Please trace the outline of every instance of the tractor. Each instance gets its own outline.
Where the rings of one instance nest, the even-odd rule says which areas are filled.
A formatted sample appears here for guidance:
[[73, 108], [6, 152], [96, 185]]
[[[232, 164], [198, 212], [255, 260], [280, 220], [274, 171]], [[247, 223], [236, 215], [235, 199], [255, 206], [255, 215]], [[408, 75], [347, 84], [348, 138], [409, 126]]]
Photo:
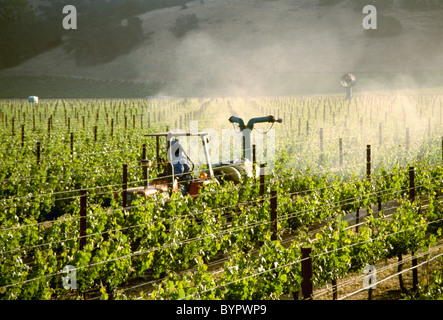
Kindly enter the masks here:
[[[180, 192], [184, 195], [188, 194], [193, 198], [197, 197], [201, 190], [207, 185], [213, 183], [218, 183], [214, 176], [209, 156], [208, 145], [208, 133], [204, 132], [167, 132], [146, 134], [145, 137], [156, 138], [156, 163], [144, 158], [140, 161], [144, 174], [144, 185], [126, 189], [127, 205], [132, 201], [134, 196], [140, 196], [144, 198], [153, 197], [157, 198], [162, 197], [168, 198], [172, 192]], [[206, 168], [198, 173], [194, 163], [185, 152], [181, 146], [179, 140], [182, 137], [196, 137], [201, 143], [205, 157], [206, 162], [205, 164]], [[189, 169], [180, 174], [177, 174], [174, 165], [179, 164], [181, 160], [175, 160], [179, 152], [189, 165]], [[167, 160], [160, 156], [160, 138], [166, 138]], [[155, 165], [157, 165], [157, 176], [149, 181], [149, 171]]]
[[[158, 198], [163, 197], [168, 198], [172, 192], [178, 192], [196, 198], [205, 187], [210, 184], [219, 184], [228, 181], [232, 181], [236, 184], [240, 183], [245, 176], [250, 177], [254, 176], [254, 171], [251, 152], [252, 148], [250, 133], [256, 123], [265, 122], [274, 123], [283, 121], [272, 116], [249, 119], [247, 126], [242, 119], [237, 117], [231, 116], [228, 121], [238, 124], [243, 136], [242, 155], [242, 159], [237, 159], [215, 163], [211, 162], [208, 144], [209, 142], [209, 132], [174, 132], [170, 131], [158, 133], [147, 134], [144, 136], [156, 139], [156, 164], [144, 157], [140, 161], [144, 174], [144, 185], [126, 189], [126, 202], [128, 206], [135, 196], [140, 196], [146, 199], [150, 197]], [[201, 166], [196, 166], [195, 161], [188, 156], [180, 143], [180, 139], [193, 137], [199, 141], [198, 146], [203, 148], [205, 163]], [[160, 138], [166, 138], [167, 160], [160, 156]], [[149, 181], [149, 171], [155, 165], [157, 165], [157, 177]], [[185, 164], [189, 165], [184, 172], [177, 173], [175, 168]], [[115, 194], [117, 196], [122, 190]], [[255, 175], [259, 172], [256, 170]]]

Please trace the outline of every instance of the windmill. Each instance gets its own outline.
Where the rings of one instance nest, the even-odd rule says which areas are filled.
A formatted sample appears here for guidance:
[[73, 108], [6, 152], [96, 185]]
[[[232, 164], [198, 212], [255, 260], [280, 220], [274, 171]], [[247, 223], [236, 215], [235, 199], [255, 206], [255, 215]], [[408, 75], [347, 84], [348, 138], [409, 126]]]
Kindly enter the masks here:
[[356, 79], [355, 75], [348, 73], [346, 74], [344, 74], [341, 79], [341, 84], [346, 90], [346, 96], [347, 100], [351, 100], [352, 94], [352, 88], [355, 84], [356, 83]]

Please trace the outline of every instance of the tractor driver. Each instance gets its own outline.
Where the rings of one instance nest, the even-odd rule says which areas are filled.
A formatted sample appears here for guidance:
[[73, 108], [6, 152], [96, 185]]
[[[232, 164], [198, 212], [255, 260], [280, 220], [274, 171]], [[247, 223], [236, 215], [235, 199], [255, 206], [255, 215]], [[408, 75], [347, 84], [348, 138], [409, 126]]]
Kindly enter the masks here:
[[175, 150], [174, 156], [171, 162], [172, 162], [173, 166], [174, 174], [180, 182], [179, 183], [179, 188], [184, 196], [188, 192], [190, 179], [191, 181], [193, 177], [188, 174], [191, 173], [191, 169], [188, 158], [178, 140], [175, 140], [171, 142], [172, 153]]
[[172, 150], [176, 149], [175, 154], [175, 156], [172, 161], [174, 170], [174, 175], [176, 175], [179, 179], [183, 174], [191, 172], [191, 170], [188, 159], [184, 152], [182, 147], [178, 141], [179, 140], [176, 140], [172, 141], [171, 146], [174, 146]]

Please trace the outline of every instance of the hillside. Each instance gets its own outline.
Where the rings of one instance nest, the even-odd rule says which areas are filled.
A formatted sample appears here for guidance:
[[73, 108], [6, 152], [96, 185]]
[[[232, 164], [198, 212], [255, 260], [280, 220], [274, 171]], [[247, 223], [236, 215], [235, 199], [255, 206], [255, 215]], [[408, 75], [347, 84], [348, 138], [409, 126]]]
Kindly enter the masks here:
[[[397, 88], [434, 87], [443, 85], [443, 38], [440, 33], [443, 27], [443, 10], [423, 11], [408, 11], [395, 6], [388, 10], [380, 10], [379, 14], [393, 16], [401, 22], [402, 31], [399, 35], [390, 37], [369, 37], [362, 28], [363, 13], [352, 8], [347, 0], [334, 6], [322, 6], [311, 0], [294, 1], [286, 0], [273, 1], [235, 0], [215, 1], [190, 1], [186, 7], [175, 7], [147, 12], [138, 16], [143, 22], [144, 35], [149, 35], [143, 43], [129, 53], [103, 65], [89, 66], [77, 66], [72, 55], [67, 54], [60, 46], [37, 56], [16, 67], [1, 71], [0, 78], [9, 77], [7, 81], [0, 82], [0, 96], [10, 95], [25, 96], [30, 92], [20, 92], [21, 84], [19, 79], [11, 90], [11, 76], [40, 77], [44, 76], [103, 81], [114, 80], [154, 89], [139, 96], [154, 94], [167, 95], [281, 95], [342, 92], [339, 81], [342, 74], [348, 72], [356, 73], [359, 81], [356, 91]], [[195, 14], [198, 19], [198, 29], [189, 32], [182, 38], [177, 38], [169, 31], [179, 16]]]

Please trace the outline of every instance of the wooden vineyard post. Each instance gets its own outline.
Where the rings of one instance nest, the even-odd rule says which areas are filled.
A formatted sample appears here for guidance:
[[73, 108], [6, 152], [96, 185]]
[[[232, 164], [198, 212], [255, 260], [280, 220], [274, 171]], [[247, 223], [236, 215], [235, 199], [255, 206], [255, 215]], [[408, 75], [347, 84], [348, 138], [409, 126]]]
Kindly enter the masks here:
[[337, 300], [338, 296], [337, 283], [337, 279], [335, 278], [331, 280], [332, 287], [333, 299], [333, 300]]
[[320, 140], [320, 152], [319, 161], [319, 165], [323, 165], [323, 128], [320, 128], [319, 136]]
[[50, 138], [51, 130], [51, 117], [48, 118], [47, 128], [48, 138]]
[[264, 195], [265, 181], [265, 164], [260, 164], [260, 181], [259, 196], [261, 200], [261, 204], [263, 205], [264, 199], [263, 200]]
[[313, 275], [312, 268], [312, 259], [310, 255], [311, 255], [312, 248], [303, 248], [301, 249], [302, 257], [301, 269], [302, 275], [302, 291], [303, 299], [311, 299], [311, 296], [313, 292], [312, 275]]
[[277, 191], [272, 189], [271, 193], [270, 204], [271, 210], [270, 214], [271, 224], [271, 241], [273, 241], [277, 240]]
[[418, 287], [418, 272], [417, 268], [418, 262], [416, 257], [415, 256], [412, 260], [412, 266], [416, 268], [414, 268], [412, 269], [413, 279], [413, 291], [417, 291]]
[[[252, 146], [252, 158], [253, 166], [252, 164], [253, 171], [254, 173], [256, 169], [257, 164], [256, 159], [256, 146], [254, 143]], [[254, 180], [256, 183], [257, 178], [255, 173], [254, 174]]]
[[127, 164], [123, 164], [123, 180], [122, 187], [123, 191], [122, 192], [123, 200], [122, 204], [123, 208], [126, 208], [127, 206]]
[[114, 120], [112, 117], [111, 122], [111, 133], [110, 131], [111, 140], [113, 138], [114, 126]]
[[298, 136], [300, 136], [301, 130], [301, 118], [298, 118]]
[[160, 171], [161, 167], [160, 159], [159, 148], [160, 150], [159, 140], [159, 136], [156, 136], [156, 158], [158, 171]]
[[98, 142], [97, 141], [97, 132], [98, 126], [94, 126], [94, 143]]
[[339, 160], [340, 168], [344, 167], [343, 166], [343, 143], [342, 138], [339, 138]]
[[[413, 167], [409, 167], [409, 198], [411, 202], [414, 202], [416, 196], [415, 183], [415, 168]], [[413, 280], [413, 290], [416, 291], [418, 286], [418, 272], [417, 268], [413, 268], [412, 270]], [[416, 257], [415, 256], [412, 260], [412, 266], [417, 266], [418, 262]], [[414, 255], [414, 253], [411, 254]]]
[[23, 125], [25, 124], [21, 125], [21, 145], [22, 149], [24, 147], [25, 133], [25, 125]]
[[376, 288], [376, 285], [372, 285], [377, 282], [376, 277], [376, 269], [374, 266], [370, 265], [366, 265], [363, 269], [363, 274], [365, 274], [364, 278], [363, 279], [363, 288], [367, 290], [368, 290], [368, 300], [372, 300], [373, 290], [377, 289]]
[[[427, 290], [429, 285], [429, 250], [428, 251], [425, 255], [425, 256], [426, 264], [425, 262], [423, 269], [424, 267], [424, 281], [423, 279], [425, 290]], [[429, 246], [427, 247], [429, 248]]]
[[[147, 187], [148, 187], [148, 168], [147, 166], [143, 166], [143, 174], [144, 186]], [[143, 144], [142, 155], [142, 160], [144, 161], [148, 160], [146, 158], [147, 154], [146, 156], [147, 149], [146, 148], [146, 144]]]
[[371, 145], [367, 145], [366, 154], [366, 175], [368, 180], [372, 179], [371, 178]]
[[415, 194], [416, 196], [415, 187], [415, 168], [413, 167], [409, 167], [409, 199], [412, 203], [415, 199]]
[[36, 144], [36, 162], [38, 166], [40, 163], [40, 156], [41, 148], [41, 144], [42, 143], [38, 142]]
[[72, 131], [70, 134], [70, 151], [71, 157], [73, 157], [74, 149], [73, 144], [74, 146], [74, 135]]
[[87, 201], [87, 197], [86, 190], [81, 190], [80, 193], [80, 235], [79, 246], [80, 250], [82, 250], [86, 244], [86, 217], [87, 209], [86, 211]]

